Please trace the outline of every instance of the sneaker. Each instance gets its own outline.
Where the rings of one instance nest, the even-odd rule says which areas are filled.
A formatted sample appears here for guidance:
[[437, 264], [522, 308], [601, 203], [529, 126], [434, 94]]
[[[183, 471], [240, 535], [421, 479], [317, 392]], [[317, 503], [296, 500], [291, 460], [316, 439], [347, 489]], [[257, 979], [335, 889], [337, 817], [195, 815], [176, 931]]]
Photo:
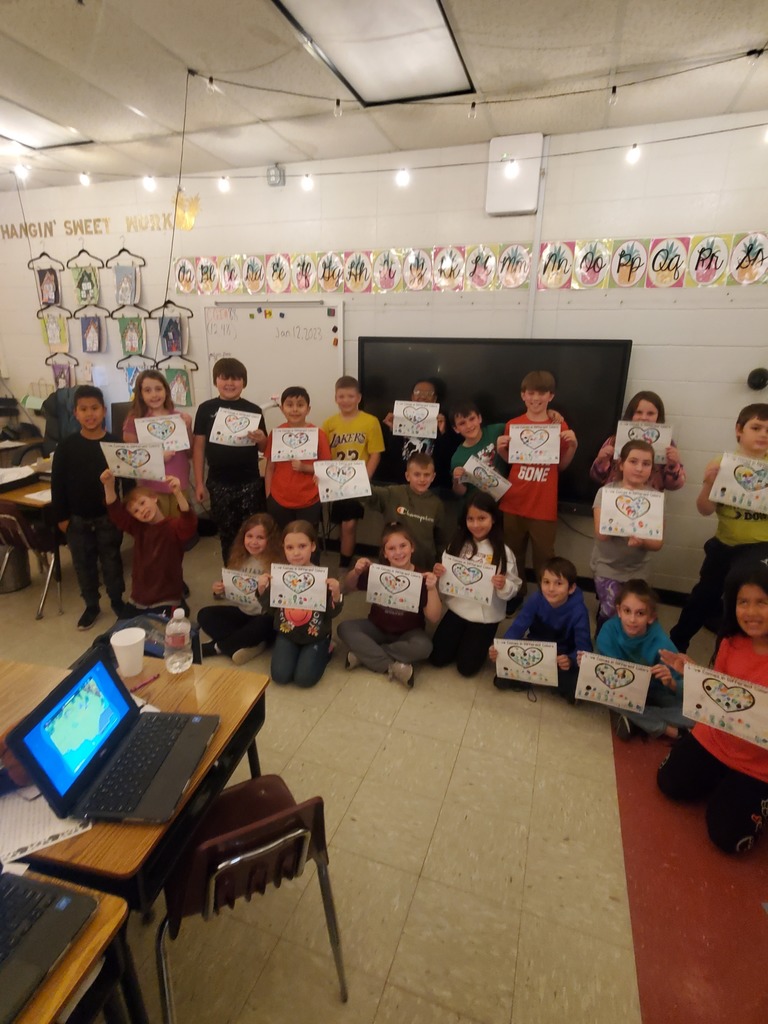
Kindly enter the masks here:
[[414, 669], [413, 665], [401, 662], [392, 662], [388, 668], [388, 675], [390, 679], [408, 687], [412, 688], [414, 684]]
[[231, 660], [235, 665], [240, 666], [255, 658], [265, 650], [267, 646], [265, 641], [251, 647], [242, 648], [235, 651], [231, 656]]
[[352, 670], [358, 667], [361, 663], [359, 657], [350, 651], [347, 653], [345, 666], [347, 670]]
[[100, 609], [98, 605], [96, 606], [87, 606], [79, 619], [77, 623], [77, 629], [81, 631], [90, 630], [100, 615]]
[[120, 601], [122, 602], [112, 602], [111, 605], [113, 612], [118, 619], [129, 619], [133, 618], [138, 614], [138, 610], [133, 605]]
[[624, 715], [619, 714], [615, 716], [614, 729], [615, 734], [620, 741], [627, 742], [631, 740], [640, 731], [637, 726], [633, 723]]
[[215, 641], [209, 641], [201, 644], [201, 656], [205, 658], [219, 655], [220, 653], [216, 647]]

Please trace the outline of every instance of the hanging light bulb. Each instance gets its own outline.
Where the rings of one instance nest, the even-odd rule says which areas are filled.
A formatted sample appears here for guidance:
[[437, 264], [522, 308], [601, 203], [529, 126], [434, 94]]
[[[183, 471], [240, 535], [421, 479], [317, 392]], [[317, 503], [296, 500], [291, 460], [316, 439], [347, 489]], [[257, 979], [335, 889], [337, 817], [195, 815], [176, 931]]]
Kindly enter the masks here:
[[342, 105], [341, 104], [341, 100], [337, 98], [334, 104], [334, 111], [333, 109], [334, 118], [341, 118], [343, 113]]
[[79, 176], [79, 181], [82, 186], [87, 187], [91, 185], [91, 179], [90, 175], [86, 172], [82, 172]]
[[22, 164], [17, 164], [13, 170], [18, 180], [22, 181], [26, 181], [29, 175], [29, 168]]
[[608, 100], [609, 107], [616, 107], [618, 99], [617, 90], [617, 85], [612, 85], [610, 93]]
[[145, 190], [149, 192], [154, 192], [157, 187], [157, 183], [155, 178], [151, 175], [147, 175], [142, 179], [142, 183]]
[[509, 180], [513, 180], [519, 176], [520, 171], [520, 167], [517, 161], [513, 158], [506, 158], [504, 161], [504, 176]]
[[634, 165], [639, 161], [641, 155], [641, 151], [637, 143], [634, 143], [627, 153], [626, 158], [627, 162]]
[[231, 185], [229, 177], [223, 176], [218, 179], [218, 187], [220, 192], [224, 193], [228, 193], [231, 189]]
[[477, 116], [477, 106], [476, 101], [472, 101], [469, 109], [467, 117], [471, 120], [475, 120]]
[[306, 173], [301, 180], [301, 187], [305, 192], [309, 192], [313, 190], [314, 186], [314, 182], [312, 176]]
[[407, 169], [403, 168], [398, 170], [395, 176], [395, 182], [398, 187], [403, 188], [408, 186], [410, 182], [410, 173]]

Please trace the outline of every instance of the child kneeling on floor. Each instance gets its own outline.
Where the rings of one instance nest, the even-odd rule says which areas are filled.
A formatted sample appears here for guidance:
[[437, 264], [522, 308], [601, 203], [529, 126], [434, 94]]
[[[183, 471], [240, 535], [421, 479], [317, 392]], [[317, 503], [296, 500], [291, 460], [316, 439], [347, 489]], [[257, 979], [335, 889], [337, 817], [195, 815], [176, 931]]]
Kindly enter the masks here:
[[136, 609], [168, 612], [176, 607], [182, 607], [188, 612], [183, 595], [182, 565], [185, 545], [197, 533], [197, 516], [190, 508], [178, 477], [166, 476], [165, 480], [178, 505], [179, 515], [173, 518], [166, 518], [159, 508], [158, 493], [139, 486], [130, 491], [122, 503], [117, 500], [114, 475], [108, 468], [99, 476], [104, 488], [107, 510], [110, 520], [121, 530], [134, 538], [132, 573], [131, 600]]
[[[509, 640], [521, 640], [525, 638], [537, 641], [555, 642], [557, 647], [558, 693], [573, 705], [578, 674], [577, 651], [592, 651], [589, 618], [582, 592], [577, 585], [577, 571], [575, 565], [567, 559], [556, 556], [545, 561], [542, 568], [539, 591], [529, 597], [502, 639]], [[500, 690], [529, 691], [530, 684], [494, 676], [494, 686]], [[490, 647], [489, 656], [495, 663], [498, 655], [495, 645]]]
[[625, 712], [615, 717], [615, 731], [619, 739], [626, 740], [642, 732], [654, 737], [676, 738], [695, 724], [682, 713], [682, 678], [661, 661], [660, 651], [677, 651], [656, 618], [658, 598], [655, 592], [643, 579], [633, 579], [624, 583], [618, 593], [616, 603], [616, 615], [604, 623], [596, 639], [597, 653], [653, 668], [644, 712]]

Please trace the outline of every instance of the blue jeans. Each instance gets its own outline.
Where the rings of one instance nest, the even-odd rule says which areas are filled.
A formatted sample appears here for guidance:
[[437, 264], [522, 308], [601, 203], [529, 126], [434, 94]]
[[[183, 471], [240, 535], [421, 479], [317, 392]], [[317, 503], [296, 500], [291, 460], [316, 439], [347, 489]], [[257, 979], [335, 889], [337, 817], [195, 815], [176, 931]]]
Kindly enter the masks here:
[[313, 644], [302, 645], [294, 643], [279, 632], [276, 637], [271, 660], [271, 678], [274, 683], [282, 685], [292, 682], [302, 688], [310, 688], [318, 683], [330, 658], [330, 640], [329, 636]]

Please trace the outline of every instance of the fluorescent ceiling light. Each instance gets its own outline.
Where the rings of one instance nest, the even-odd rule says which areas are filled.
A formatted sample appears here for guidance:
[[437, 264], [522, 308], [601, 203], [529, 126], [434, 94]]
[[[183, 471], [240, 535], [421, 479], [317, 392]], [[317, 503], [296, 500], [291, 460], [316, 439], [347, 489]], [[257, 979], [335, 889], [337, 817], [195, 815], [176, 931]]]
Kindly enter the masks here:
[[17, 142], [31, 149], [38, 149], [82, 143], [90, 141], [71, 128], [60, 125], [27, 110], [5, 99], [0, 99], [0, 136]]
[[355, 3], [318, 3], [314, 0], [271, 0], [297, 31], [307, 49], [325, 63], [364, 106], [471, 93], [475, 90], [444, 12], [441, 0], [359, 0]]

